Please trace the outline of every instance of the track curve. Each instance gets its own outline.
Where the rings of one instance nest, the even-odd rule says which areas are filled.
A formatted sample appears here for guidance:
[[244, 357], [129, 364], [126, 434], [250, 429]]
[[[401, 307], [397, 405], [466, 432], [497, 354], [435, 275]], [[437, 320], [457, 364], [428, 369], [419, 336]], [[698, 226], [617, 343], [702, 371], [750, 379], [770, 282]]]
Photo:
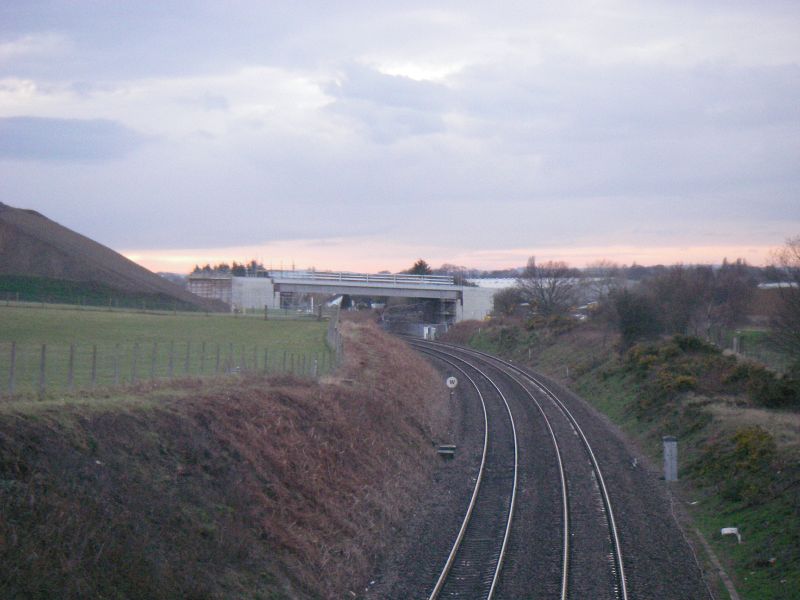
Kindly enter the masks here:
[[[560, 559], [558, 597], [550, 576], [528, 583], [524, 590], [516, 581], [502, 581], [499, 575], [508, 545], [511, 519], [506, 533], [494, 583], [489, 596], [461, 595], [456, 593], [453, 597], [490, 597], [496, 589], [507, 590], [499, 596], [506, 597], [521, 593], [567, 598], [607, 598], [611, 600], [629, 600], [622, 550], [612, 503], [598, 460], [578, 421], [568, 408], [546, 384], [524, 370], [490, 355], [461, 347], [413, 340], [409, 342], [419, 350], [452, 364], [457, 361], [468, 369], [473, 369], [494, 387], [505, 403], [509, 417], [513, 422], [512, 405], [516, 411], [535, 411], [539, 420], [544, 423], [552, 444], [551, 461], [557, 464], [557, 469], [548, 468], [552, 479], [559, 479], [560, 503], [551, 492], [549, 501], [535, 518], [543, 523], [558, 521], [559, 537], [550, 532], [546, 542], [552, 546], [560, 542], [561, 550], [537, 548], [530, 557], [515, 556], [513, 551], [509, 558], [522, 564], [540, 559], [551, 562]], [[552, 481], [536, 481], [537, 489], [544, 490], [554, 486]], [[518, 556], [527, 549], [524, 541], [516, 540], [515, 551]], [[551, 565], [539, 571], [555, 573], [556, 567]]]

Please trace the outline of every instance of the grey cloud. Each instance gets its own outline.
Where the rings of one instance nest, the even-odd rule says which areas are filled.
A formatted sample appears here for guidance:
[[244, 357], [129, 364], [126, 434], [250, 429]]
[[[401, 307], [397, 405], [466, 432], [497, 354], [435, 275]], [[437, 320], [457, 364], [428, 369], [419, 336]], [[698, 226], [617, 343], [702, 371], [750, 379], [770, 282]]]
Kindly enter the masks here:
[[47, 161], [100, 161], [123, 158], [143, 142], [145, 137], [115, 121], [100, 119], [85, 120], [79, 119], [62, 119], [21, 116], [17, 117], [0, 118], [0, 159]]
[[441, 132], [445, 130], [443, 115], [448, 105], [450, 91], [443, 85], [415, 80], [405, 77], [387, 75], [367, 67], [352, 65], [346, 69], [344, 78], [340, 81], [329, 83], [325, 91], [336, 100], [327, 109], [357, 121], [372, 140], [380, 144], [391, 143], [406, 137]]

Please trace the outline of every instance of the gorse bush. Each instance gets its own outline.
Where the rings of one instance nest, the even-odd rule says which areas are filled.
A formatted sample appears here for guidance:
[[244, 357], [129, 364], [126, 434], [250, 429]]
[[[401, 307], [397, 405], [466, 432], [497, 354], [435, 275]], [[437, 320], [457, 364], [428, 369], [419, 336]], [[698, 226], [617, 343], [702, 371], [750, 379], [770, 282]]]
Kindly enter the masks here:
[[667, 342], [641, 343], [634, 346], [624, 355], [623, 367], [639, 379], [641, 390], [640, 407], [651, 408], [691, 391], [703, 394], [725, 394], [746, 396], [751, 405], [769, 408], [800, 409], [800, 379], [791, 375], [781, 376], [755, 363], [741, 362], [732, 356], [727, 356], [714, 346], [702, 340], [688, 336], [676, 336]]
[[690, 476], [706, 478], [716, 486], [721, 496], [727, 500], [749, 504], [764, 501], [772, 495], [772, 487], [774, 467], [777, 457], [777, 448], [774, 438], [763, 428], [756, 426], [742, 428], [721, 440], [713, 441], [707, 444], [697, 462], [689, 468]]

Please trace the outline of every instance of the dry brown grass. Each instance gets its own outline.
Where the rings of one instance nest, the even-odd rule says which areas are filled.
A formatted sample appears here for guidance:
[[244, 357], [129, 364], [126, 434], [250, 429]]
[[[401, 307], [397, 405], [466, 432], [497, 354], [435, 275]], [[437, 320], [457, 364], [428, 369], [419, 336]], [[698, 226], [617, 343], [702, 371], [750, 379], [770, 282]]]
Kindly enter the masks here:
[[800, 413], [742, 406], [735, 403], [713, 402], [704, 406], [710, 412], [718, 426], [724, 430], [733, 431], [739, 428], [758, 426], [771, 434], [779, 448], [800, 456]]
[[370, 567], [421, 492], [435, 457], [433, 443], [446, 427], [446, 396], [434, 371], [398, 341], [386, 336], [370, 323], [343, 323], [346, 359], [338, 376], [320, 384], [286, 377], [269, 379], [255, 378], [211, 385], [192, 381], [140, 390], [154, 402], [122, 401], [115, 406], [106, 399], [103, 409], [87, 408], [86, 402], [68, 406], [43, 406], [41, 411], [3, 411], [0, 427], [0, 597], [297, 598], [341, 598], [364, 583]]

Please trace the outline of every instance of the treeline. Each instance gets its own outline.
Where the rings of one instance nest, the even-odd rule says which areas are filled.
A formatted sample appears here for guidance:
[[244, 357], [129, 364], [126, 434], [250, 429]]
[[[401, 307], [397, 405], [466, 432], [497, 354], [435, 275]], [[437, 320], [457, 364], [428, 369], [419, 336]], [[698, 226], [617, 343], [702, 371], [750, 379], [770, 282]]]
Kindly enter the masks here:
[[[599, 261], [580, 271], [561, 261], [538, 262], [532, 257], [512, 288], [499, 291], [494, 297], [494, 313], [501, 316], [517, 315], [538, 321], [590, 318], [605, 322], [619, 330], [624, 348], [638, 341], [668, 334], [688, 334], [712, 340], [712, 330], [730, 329], [744, 322], [754, 311], [759, 312], [771, 329], [774, 346], [791, 356], [800, 356], [800, 237], [788, 240], [768, 267], [753, 267], [740, 258], [732, 262], [725, 260], [720, 266], [700, 265], [679, 265], [650, 267], [620, 266], [608, 261]], [[769, 290], [758, 290], [760, 283], [773, 283]]]
[[230, 264], [222, 262], [215, 265], [207, 264], [203, 266], [195, 265], [191, 275], [208, 274], [231, 275], [239, 277], [252, 276], [267, 276], [268, 272], [265, 268], [263, 264], [254, 259], [247, 263], [238, 263], [234, 261]]

